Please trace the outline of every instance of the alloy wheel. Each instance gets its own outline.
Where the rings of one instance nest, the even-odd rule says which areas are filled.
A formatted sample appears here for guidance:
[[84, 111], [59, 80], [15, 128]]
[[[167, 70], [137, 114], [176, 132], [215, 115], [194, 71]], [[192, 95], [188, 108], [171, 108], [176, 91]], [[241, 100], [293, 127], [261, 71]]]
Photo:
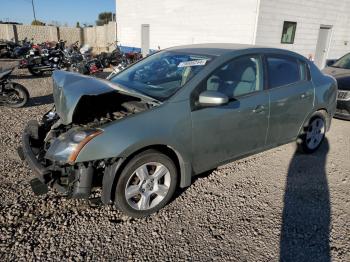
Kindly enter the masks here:
[[322, 118], [316, 117], [318, 118], [313, 119], [308, 128], [308, 129], [306, 133], [306, 143], [308, 148], [312, 150], [318, 147], [319, 145], [322, 141], [324, 137], [325, 133], [325, 126], [324, 121]]
[[167, 167], [160, 163], [154, 162], [151, 162], [144, 164], [136, 169], [127, 181], [125, 189], [125, 197], [128, 203], [133, 209], [138, 210], [147, 210], [152, 208], [158, 205], [166, 196], [170, 188], [171, 180], [171, 176], [169, 171]]

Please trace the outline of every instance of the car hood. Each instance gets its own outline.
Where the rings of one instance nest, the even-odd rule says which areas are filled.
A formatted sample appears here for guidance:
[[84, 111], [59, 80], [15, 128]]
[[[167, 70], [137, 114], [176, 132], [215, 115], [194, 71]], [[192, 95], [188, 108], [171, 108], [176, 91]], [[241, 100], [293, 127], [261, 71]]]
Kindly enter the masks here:
[[[73, 122], [74, 113], [80, 100], [85, 97], [96, 97], [101, 95], [110, 93], [113, 94], [118, 93], [125, 96], [137, 98], [139, 100], [151, 103], [156, 103], [157, 101], [149, 97], [125, 88], [124, 88], [109, 81], [86, 76], [80, 74], [57, 70], [53, 74], [53, 95], [56, 111], [60, 117], [62, 124], [67, 125]], [[91, 102], [91, 107], [98, 106], [92, 103]], [[114, 102], [118, 104], [118, 101]], [[95, 109], [99, 111], [99, 108]]]
[[323, 73], [333, 76], [337, 81], [338, 85], [338, 89], [343, 90], [350, 90], [350, 69], [346, 69], [333, 67], [327, 67], [322, 70]]

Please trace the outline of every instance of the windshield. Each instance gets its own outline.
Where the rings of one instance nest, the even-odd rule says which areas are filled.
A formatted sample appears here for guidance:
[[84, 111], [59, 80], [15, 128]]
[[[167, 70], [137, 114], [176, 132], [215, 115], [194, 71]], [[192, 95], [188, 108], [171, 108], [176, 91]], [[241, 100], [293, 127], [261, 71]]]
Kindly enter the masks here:
[[176, 91], [182, 87], [208, 64], [212, 58], [212, 57], [206, 55], [190, 54], [168, 51], [164, 51], [152, 55], [121, 72], [111, 79], [112, 82], [126, 87], [161, 101], [165, 100], [172, 96]]
[[346, 55], [341, 58], [332, 65], [332, 67], [344, 68], [345, 69], [350, 69], [350, 53]]

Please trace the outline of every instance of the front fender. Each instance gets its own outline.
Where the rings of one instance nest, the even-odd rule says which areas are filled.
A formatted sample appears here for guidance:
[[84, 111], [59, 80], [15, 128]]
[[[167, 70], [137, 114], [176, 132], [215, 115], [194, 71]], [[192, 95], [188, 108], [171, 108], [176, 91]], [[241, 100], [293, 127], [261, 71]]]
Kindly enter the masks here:
[[[165, 145], [172, 149], [176, 154], [179, 160], [180, 168], [180, 187], [190, 186], [192, 174], [192, 136], [189, 100], [177, 102], [166, 103], [156, 108], [113, 122], [101, 127], [104, 132], [90, 141], [81, 151], [77, 157], [76, 162], [83, 162], [102, 159], [117, 158], [124, 160], [134, 153], [145, 148], [156, 145]], [[113, 173], [109, 180], [114, 178], [115, 173]], [[109, 196], [110, 187], [108, 187], [107, 193]]]

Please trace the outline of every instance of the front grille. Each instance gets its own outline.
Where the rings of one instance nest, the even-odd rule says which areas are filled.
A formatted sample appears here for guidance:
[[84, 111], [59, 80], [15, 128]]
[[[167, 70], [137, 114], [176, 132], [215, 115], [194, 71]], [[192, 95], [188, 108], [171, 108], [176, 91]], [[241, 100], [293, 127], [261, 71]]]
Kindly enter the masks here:
[[350, 91], [348, 91], [338, 90], [338, 100], [350, 100]]

